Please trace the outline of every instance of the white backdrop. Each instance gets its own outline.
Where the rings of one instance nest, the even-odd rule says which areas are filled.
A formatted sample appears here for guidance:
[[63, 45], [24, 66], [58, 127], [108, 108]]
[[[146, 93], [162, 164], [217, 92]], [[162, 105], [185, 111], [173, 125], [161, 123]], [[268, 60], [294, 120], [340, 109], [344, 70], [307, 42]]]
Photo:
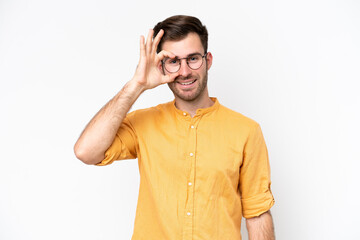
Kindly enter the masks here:
[[[119, 161], [107, 167], [88, 166], [76, 159], [73, 153], [73, 145], [88, 121], [133, 75], [139, 56], [139, 35], [144, 34], [159, 21], [176, 14], [196, 15], [209, 29], [209, 50], [214, 54], [214, 62], [209, 74], [209, 95], [218, 97], [220, 103], [256, 120], [261, 124], [269, 150], [272, 172], [272, 188], [276, 202], [272, 210], [278, 240], [331, 239], [360, 239], [359, 214], [360, 152], [359, 148], [360, 120], [359, 74], [360, 58], [360, 1], [346, 0], [204, 1], [119, 1], [69, 0], [57, 1], [35, 0], [0, 0], [0, 217], [0, 239], [9, 240], [81, 239], [94, 240], [131, 239], [138, 192], [139, 177], [137, 160]], [[173, 96], [165, 84], [143, 94], [133, 106], [133, 110], [172, 100]]]

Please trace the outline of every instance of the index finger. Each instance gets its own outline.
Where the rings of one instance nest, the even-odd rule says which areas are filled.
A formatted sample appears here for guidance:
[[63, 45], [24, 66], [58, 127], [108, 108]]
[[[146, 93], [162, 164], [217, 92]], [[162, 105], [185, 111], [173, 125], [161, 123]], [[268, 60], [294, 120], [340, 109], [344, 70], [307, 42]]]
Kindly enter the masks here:
[[156, 59], [156, 64], [157, 64], [162, 60], [165, 58], [174, 58], [176, 57], [173, 53], [168, 51], [163, 50], [157, 54]]

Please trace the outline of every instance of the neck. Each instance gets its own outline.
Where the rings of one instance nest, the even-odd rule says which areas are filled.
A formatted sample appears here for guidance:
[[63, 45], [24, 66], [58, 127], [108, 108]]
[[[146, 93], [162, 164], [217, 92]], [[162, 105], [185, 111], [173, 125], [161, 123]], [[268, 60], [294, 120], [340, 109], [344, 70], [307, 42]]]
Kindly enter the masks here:
[[203, 96], [190, 101], [183, 100], [177, 97], [175, 97], [175, 106], [180, 110], [188, 112], [191, 116], [191, 117], [195, 116], [197, 108], [198, 109], [211, 107], [214, 103], [209, 96], [207, 91], [204, 91], [205, 95], [204, 93]]

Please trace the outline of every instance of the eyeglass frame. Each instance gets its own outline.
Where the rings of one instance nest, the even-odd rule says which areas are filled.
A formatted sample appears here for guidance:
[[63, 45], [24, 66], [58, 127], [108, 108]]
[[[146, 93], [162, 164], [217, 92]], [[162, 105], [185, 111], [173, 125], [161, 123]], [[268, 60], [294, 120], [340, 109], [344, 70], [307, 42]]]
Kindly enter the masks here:
[[[181, 65], [182, 59], [186, 59], [186, 63], [189, 68], [193, 70], [197, 70], [201, 68], [204, 62], [203, 60], [205, 56], [206, 59], [206, 57], [208, 53], [209, 52], [205, 52], [204, 55], [201, 55], [201, 53], [197, 53], [191, 54], [184, 58], [174, 58], [177, 60], [181, 60], [179, 61], [179, 65], [180, 65], [178, 70], [174, 72], [171, 72], [166, 69], [165, 64], [165, 60], [169, 59], [170, 58], [166, 58], [162, 60], [161, 61], [163, 70], [165, 69], [167, 71], [171, 73], [175, 73], [179, 71], [181, 69]], [[202, 62], [200, 66], [199, 67], [195, 69], [189, 66], [189, 64], [187, 60], [189, 58], [193, 56], [194, 55], [200, 55], [202, 60]]]

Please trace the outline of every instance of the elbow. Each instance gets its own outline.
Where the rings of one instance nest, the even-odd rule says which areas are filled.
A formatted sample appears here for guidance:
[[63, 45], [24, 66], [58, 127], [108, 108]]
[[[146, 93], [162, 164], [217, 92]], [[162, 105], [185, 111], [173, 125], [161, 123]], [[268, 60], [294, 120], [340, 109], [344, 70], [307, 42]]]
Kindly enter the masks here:
[[94, 165], [102, 161], [100, 158], [95, 156], [95, 154], [91, 153], [92, 152], [88, 150], [80, 147], [80, 146], [77, 145], [79, 144], [75, 144], [74, 149], [74, 153], [77, 159], [81, 160], [84, 163], [88, 165]]

